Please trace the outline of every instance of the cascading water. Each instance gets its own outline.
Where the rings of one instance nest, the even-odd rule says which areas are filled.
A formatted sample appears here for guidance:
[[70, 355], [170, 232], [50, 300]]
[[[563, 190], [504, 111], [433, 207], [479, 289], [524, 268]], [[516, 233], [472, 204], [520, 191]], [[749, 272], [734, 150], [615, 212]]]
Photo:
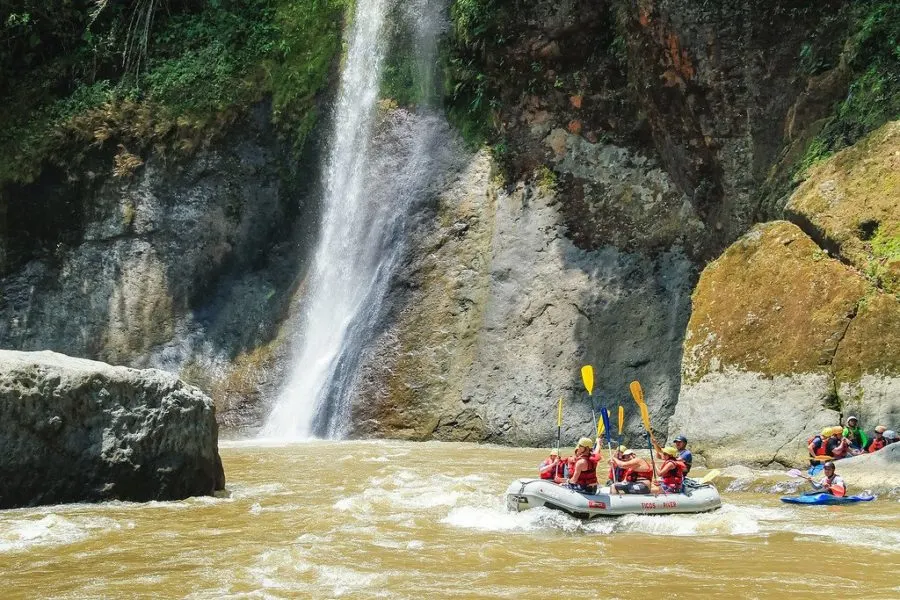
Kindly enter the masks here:
[[332, 141], [324, 176], [324, 215], [317, 248], [303, 299], [302, 317], [288, 382], [260, 434], [266, 438], [301, 439], [314, 436], [339, 437], [345, 428], [350, 410], [351, 390], [365, 345], [373, 335], [392, 274], [401, 257], [412, 214], [449, 160], [448, 130], [442, 117], [421, 107], [416, 113], [401, 111], [380, 114], [377, 106], [382, 68], [388, 47], [386, 18], [391, 14], [409, 20], [414, 32], [420, 83], [430, 88], [437, 37], [441, 30], [443, 7], [441, 0], [417, 0], [399, 5], [396, 12], [391, 0], [358, 0], [355, 18], [334, 116]]

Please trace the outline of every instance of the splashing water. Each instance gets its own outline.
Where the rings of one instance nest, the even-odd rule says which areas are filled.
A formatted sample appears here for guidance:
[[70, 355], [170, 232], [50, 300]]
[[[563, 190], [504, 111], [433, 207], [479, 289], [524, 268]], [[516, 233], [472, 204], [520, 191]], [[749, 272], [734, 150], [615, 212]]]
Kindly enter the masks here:
[[313, 436], [340, 437], [345, 430], [349, 414], [350, 392], [366, 343], [373, 337], [391, 277], [404, 252], [404, 241], [417, 206], [429, 192], [450, 160], [449, 130], [443, 118], [421, 107], [416, 113], [401, 110], [383, 114], [377, 108], [380, 78], [388, 47], [386, 18], [389, 13], [411, 21], [416, 33], [416, 44], [429, 66], [420, 76], [427, 84], [442, 18], [441, 2], [418, 0], [393, 13], [391, 0], [359, 0], [334, 118], [332, 142], [324, 176], [324, 214], [318, 245], [302, 302], [302, 319], [288, 382], [260, 434], [264, 438], [303, 439]]

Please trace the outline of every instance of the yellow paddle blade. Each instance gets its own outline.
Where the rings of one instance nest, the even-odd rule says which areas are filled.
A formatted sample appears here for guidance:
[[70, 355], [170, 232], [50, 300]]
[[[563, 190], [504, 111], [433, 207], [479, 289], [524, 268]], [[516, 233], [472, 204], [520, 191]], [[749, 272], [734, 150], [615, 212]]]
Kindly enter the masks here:
[[624, 421], [624, 407], [620, 406], [618, 408], [618, 434], [621, 435], [622, 433]]
[[590, 396], [592, 393], [594, 382], [594, 378], [593, 367], [590, 365], [586, 365], [581, 368], [581, 374], [584, 386]]
[[633, 398], [638, 405], [644, 405], [644, 397], [642, 389], [640, 383], [637, 381], [632, 381], [629, 387]]
[[707, 483], [711, 481], [720, 475], [721, 471], [717, 469], [713, 469], [713, 470], [709, 472], [702, 478], [697, 483], [703, 484]]
[[597, 434], [598, 438], [602, 436], [604, 434], [605, 430], [604, 425], [602, 419], [599, 419], [597, 425]]
[[652, 433], [652, 432], [648, 410], [646, 404], [642, 404], [638, 407], [640, 408], [641, 418], [648, 432]]
[[558, 427], [561, 427], [562, 419], [562, 408], [563, 398], [560, 398], [558, 402], [558, 417], [557, 421], [558, 423]]

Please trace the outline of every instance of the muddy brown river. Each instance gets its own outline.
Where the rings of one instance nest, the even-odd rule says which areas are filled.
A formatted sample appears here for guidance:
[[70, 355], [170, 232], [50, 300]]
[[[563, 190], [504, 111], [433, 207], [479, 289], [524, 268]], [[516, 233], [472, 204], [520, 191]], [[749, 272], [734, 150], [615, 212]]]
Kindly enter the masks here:
[[74, 505], [0, 511], [0, 598], [93, 598], [411, 598], [811, 598], [829, 594], [887, 598], [900, 596], [900, 501], [886, 496], [869, 503], [836, 507], [794, 507], [780, 503], [777, 495], [723, 491], [723, 508], [703, 515], [629, 516], [586, 523], [541, 508], [517, 514], [507, 512], [502, 493], [513, 478], [533, 475], [543, 451], [465, 444], [378, 442], [318, 442], [292, 445], [229, 444], [221, 448], [228, 481], [226, 496], [165, 503]]

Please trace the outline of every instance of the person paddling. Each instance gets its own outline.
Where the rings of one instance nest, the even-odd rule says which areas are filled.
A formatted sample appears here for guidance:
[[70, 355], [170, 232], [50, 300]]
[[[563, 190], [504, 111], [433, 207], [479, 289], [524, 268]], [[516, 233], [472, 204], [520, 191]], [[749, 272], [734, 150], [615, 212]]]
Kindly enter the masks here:
[[558, 448], [553, 448], [550, 453], [550, 454], [541, 464], [539, 468], [539, 474], [541, 479], [548, 480], [554, 480], [558, 477], [562, 477], [564, 472], [564, 462], [560, 460]]
[[809, 478], [809, 480], [815, 490], [824, 493], [830, 494], [837, 497], [844, 497], [846, 494], [846, 486], [843, 479], [837, 474], [834, 463], [830, 461], [825, 463], [824, 468], [824, 476], [818, 483]]
[[565, 483], [570, 487], [582, 492], [595, 493], [597, 488], [597, 480], [596, 471], [597, 463], [596, 454], [594, 451], [594, 442], [590, 438], [582, 437], [579, 441], [574, 453], [574, 463], [571, 475]]
[[614, 469], [618, 469], [622, 474], [622, 481], [614, 485], [612, 491], [619, 494], [650, 494], [650, 487], [653, 476], [653, 467], [646, 459], [636, 457], [635, 451], [625, 448], [621, 451], [622, 459], [613, 457], [610, 462]]
[[678, 451], [675, 447], [667, 446], [661, 451], [665, 458], [658, 472], [659, 487], [662, 492], [667, 493], [681, 493], [683, 484], [685, 471], [685, 465], [678, 455]]

